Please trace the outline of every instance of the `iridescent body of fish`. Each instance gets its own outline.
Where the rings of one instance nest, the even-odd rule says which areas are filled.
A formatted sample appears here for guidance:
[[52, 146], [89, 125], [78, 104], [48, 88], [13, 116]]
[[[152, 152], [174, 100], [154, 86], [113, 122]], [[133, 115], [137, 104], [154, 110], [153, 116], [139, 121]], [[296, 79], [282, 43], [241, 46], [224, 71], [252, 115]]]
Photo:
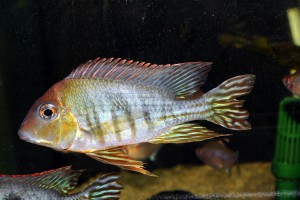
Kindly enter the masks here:
[[238, 152], [235, 152], [230, 149], [220, 140], [218, 141], [211, 141], [207, 142], [202, 146], [196, 149], [196, 155], [206, 164], [216, 169], [225, 169], [223, 170], [230, 169], [236, 162], [237, 164], [238, 156]]
[[299, 71], [291, 75], [285, 76], [282, 80], [284, 84], [287, 88], [289, 90], [293, 93], [294, 96], [299, 97], [300, 97], [300, 73]]
[[24, 175], [0, 175], [0, 199], [40, 200], [104, 200], [108, 199], [111, 200], [115, 200], [119, 199], [121, 190], [123, 189], [123, 186], [117, 182], [119, 176], [112, 174], [107, 174], [102, 176], [95, 181], [91, 183], [88, 187], [84, 189], [80, 192], [71, 194], [70, 193], [75, 187], [82, 170], [71, 170], [69, 166], [57, 169], [40, 173]]
[[142, 143], [182, 143], [199, 141], [216, 137], [223, 136], [203, 127], [189, 122], [193, 120], [207, 120], [227, 128], [235, 130], [245, 130], [250, 129], [247, 111], [240, 109], [243, 105], [244, 101], [235, 98], [249, 93], [253, 87], [255, 75], [242, 75], [230, 79], [198, 98], [191, 98], [204, 83], [212, 63], [204, 62], [191, 62], [169, 65], [160, 65], [109, 58], [111, 59], [95, 59], [80, 66], [67, 77], [53, 86], [41, 97], [36, 101], [28, 113], [19, 131], [20, 138], [29, 142], [53, 148], [58, 150], [71, 151], [83, 153], [99, 161], [119, 166], [123, 168], [151, 175], [148, 171], [143, 169], [143, 163], [130, 158], [120, 147], [127, 145]]

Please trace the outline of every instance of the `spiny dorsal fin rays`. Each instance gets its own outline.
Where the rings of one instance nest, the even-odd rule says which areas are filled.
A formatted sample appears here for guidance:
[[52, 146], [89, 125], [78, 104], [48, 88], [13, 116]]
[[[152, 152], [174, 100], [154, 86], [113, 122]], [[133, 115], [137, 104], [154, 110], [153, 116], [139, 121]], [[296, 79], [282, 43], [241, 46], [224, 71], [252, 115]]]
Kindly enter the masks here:
[[57, 191], [62, 194], [66, 194], [73, 190], [77, 184], [78, 179], [81, 174], [82, 170], [71, 170], [71, 166], [67, 166], [57, 169], [43, 172], [39, 173], [24, 175], [16, 175], [0, 177], [0, 179], [19, 181], [23, 183], [24, 184], [33, 185], [47, 189], [52, 189]]
[[105, 79], [105, 77], [108, 73], [109, 75], [110, 70], [116, 66], [118, 65], [118, 60], [119, 62], [120, 58], [115, 58], [117, 59], [111, 58], [109, 59], [105, 62], [103, 66], [105, 67], [104, 70], [100, 70], [100, 68], [95, 72], [95, 76], [102, 77]]
[[90, 60], [86, 63], [81, 65], [69, 75], [66, 79], [82, 78], [91, 79], [97, 79], [112, 80], [126, 82], [130, 82], [134, 84], [159, 88], [172, 93], [178, 98], [186, 98], [194, 93], [204, 84], [212, 63], [206, 62], [192, 62], [173, 64], [160, 65], [136, 61], [117, 58], [116, 59], [112, 58], [107, 59], [105, 58], [98, 58], [94, 60]]

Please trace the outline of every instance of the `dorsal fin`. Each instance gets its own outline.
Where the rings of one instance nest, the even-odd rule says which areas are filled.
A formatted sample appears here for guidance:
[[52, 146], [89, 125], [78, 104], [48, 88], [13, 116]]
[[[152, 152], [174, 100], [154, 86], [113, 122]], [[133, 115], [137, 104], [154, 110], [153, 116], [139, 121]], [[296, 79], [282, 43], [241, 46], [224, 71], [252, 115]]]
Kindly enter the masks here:
[[129, 82], [140, 85], [156, 87], [174, 93], [179, 98], [184, 98], [193, 94], [204, 84], [212, 63], [210, 62], [190, 62], [174, 64], [159, 65], [136, 61], [117, 58], [116, 59], [112, 58], [106, 59], [107, 58], [97, 59], [89, 61], [81, 65], [69, 75], [65, 79], [84, 78], [96, 79], [115, 80]]
[[71, 166], [68, 166], [53, 170], [51, 170], [39, 173], [23, 175], [0, 175], [0, 179], [4, 181], [17, 181], [21, 182], [25, 184], [33, 185], [47, 189], [52, 189], [57, 191], [61, 194], [66, 194], [73, 190], [77, 184], [78, 179], [81, 174], [82, 170], [71, 170]]

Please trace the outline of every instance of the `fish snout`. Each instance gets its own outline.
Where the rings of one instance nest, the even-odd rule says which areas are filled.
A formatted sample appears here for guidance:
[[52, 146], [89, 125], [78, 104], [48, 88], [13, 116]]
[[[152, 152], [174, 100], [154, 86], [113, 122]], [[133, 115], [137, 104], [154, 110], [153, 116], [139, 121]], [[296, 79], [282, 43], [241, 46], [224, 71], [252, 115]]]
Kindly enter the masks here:
[[29, 127], [27, 122], [25, 122], [27, 121], [23, 122], [18, 132], [19, 137], [20, 139], [25, 141], [28, 142], [32, 143], [36, 143], [36, 141], [38, 137], [36, 133], [36, 130]]
[[20, 139], [24, 140], [28, 142], [32, 142], [33, 139], [31, 135], [28, 131], [20, 129], [18, 132], [18, 134], [20, 138]]
[[39, 141], [40, 135], [41, 135], [39, 131], [41, 126], [40, 124], [36, 123], [36, 121], [34, 120], [27, 120], [25, 119], [22, 123], [19, 129], [18, 134], [20, 138], [21, 139], [31, 143], [37, 143], [38, 139]]

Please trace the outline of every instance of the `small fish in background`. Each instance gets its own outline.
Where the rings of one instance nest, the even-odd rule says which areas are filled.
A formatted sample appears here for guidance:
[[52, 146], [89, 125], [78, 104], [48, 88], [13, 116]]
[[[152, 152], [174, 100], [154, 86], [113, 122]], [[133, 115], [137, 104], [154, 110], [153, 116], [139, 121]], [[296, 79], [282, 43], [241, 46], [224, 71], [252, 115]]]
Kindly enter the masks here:
[[[214, 140], [206, 142], [204, 145], [196, 149], [196, 153], [197, 157], [207, 165], [208, 165], [216, 169], [225, 170], [230, 177], [231, 171], [231, 169], [234, 164], [237, 164], [238, 173], [240, 174], [240, 171], [238, 163], [238, 157], [239, 153], [233, 151], [226, 146], [223, 140]], [[225, 139], [226, 143], [230, 141]]]
[[299, 97], [300, 99], [300, 71], [298, 71], [290, 75], [283, 77], [282, 82], [283, 80], [283, 83], [289, 91], [291, 91], [295, 97]]
[[143, 162], [131, 158], [122, 148], [123, 146], [148, 142], [153, 144], [172, 143], [183, 143], [199, 141], [224, 136], [209, 130], [205, 127], [190, 122], [196, 120], [207, 120], [214, 123], [232, 130], [249, 130], [251, 126], [248, 120], [248, 111], [241, 109], [245, 101], [236, 99], [250, 93], [253, 87], [255, 76], [251, 74], [236, 76], [225, 81], [215, 88], [195, 99], [191, 98], [205, 82], [212, 63], [208, 62], [190, 62], [174, 64], [160, 65], [117, 58], [103, 59], [98, 58], [81, 65], [68, 76], [53, 86], [41, 97], [34, 103], [20, 127], [19, 134], [20, 138], [28, 142], [60, 150], [83, 153], [101, 162], [116, 165], [122, 168], [153, 176], [150, 172], [144, 169]]
[[162, 146], [162, 144], [143, 143], [138, 143], [140, 144], [136, 144], [128, 145], [123, 147], [129, 157], [133, 158], [137, 160], [144, 161], [142, 160], [150, 159], [151, 161], [155, 161], [156, 157], [156, 156], [158, 152]]
[[77, 185], [78, 178], [83, 170], [71, 170], [70, 166], [34, 174], [20, 175], [0, 175], [0, 199], [11, 199], [34, 200], [49, 200], [47, 199], [63, 200], [118, 200], [123, 186], [117, 182], [119, 178], [119, 176], [115, 174], [107, 174], [103, 175], [93, 182], [88, 187], [77, 193], [71, 194], [72, 190], [74, 190]]

